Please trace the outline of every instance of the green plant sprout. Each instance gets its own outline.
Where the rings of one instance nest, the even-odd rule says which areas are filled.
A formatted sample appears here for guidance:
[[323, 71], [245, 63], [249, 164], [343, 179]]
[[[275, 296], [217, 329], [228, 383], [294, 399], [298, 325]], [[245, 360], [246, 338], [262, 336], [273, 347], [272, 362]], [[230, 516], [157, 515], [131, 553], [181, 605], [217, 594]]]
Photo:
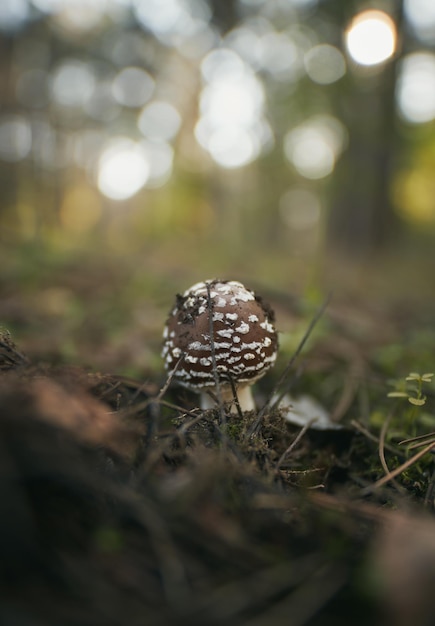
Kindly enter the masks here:
[[399, 381], [396, 384], [397, 389], [388, 393], [387, 396], [391, 398], [407, 398], [409, 403], [415, 406], [423, 406], [426, 402], [427, 397], [423, 392], [423, 387], [424, 383], [431, 383], [434, 373], [428, 373], [420, 374], [416, 372], [412, 372], [403, 380]]
[[[419, 452], [391, 471], [385, 459], [385, 452], [384, 448], [387, 429], [393, 414], [391, 412], [383, 425], [379, 442], [379, 453], [385, 475], [369, 488], [367, 492], [380, 487], [406, 471], [408, 471], [411, 466], [415, 466], [420, 459], [424, 456], [435, 449], [435, 443], [434, 432], [423, 435], [408, 437], [397, 444], [402, 445], [407, 444], [409, 451], [419, 447], [423, 447]], [[417, 372], [410, 372], [406, 378], [391, 382], [397, 388], [386, 395], [391, 398], [405, 398], [413, 406], [408, 413], [408, 425], [415, 425], [415, 421], [416, 414], [420, 407], [425, 405], [427, 398], [423, 391], [423, 385], [431, 383], [434, 373], [427, 373], [421, 374]], [[421, 467], [416, 469], [421, 475]]]

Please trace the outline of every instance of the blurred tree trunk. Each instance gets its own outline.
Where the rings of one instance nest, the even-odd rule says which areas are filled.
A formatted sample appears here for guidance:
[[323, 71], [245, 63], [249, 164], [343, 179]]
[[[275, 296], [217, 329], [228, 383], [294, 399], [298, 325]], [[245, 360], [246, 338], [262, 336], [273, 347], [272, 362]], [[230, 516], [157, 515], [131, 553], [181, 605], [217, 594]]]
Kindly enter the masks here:
[[218, 26], [221, 32], [225, 33], [235, 26], [239, 18], [237, 7], [237, 0], [208, 0], [213, 13], [213, 23]]
[[[0, 35], [0, 95], [1, 99], [0, 106], [2, 117], [14, 111], [15, 98], [14, 86], [12, 72], [12, 61], [15, 42], [12, 37]], [[16, 169], [11, 163], [0, 162], [0, 186], [1, 190], [0, 213], [2, 213], [16, 203], [16, 187], [17, 183], [16, 178]]]
[[[395, 166], [398, 144], [396, 128], [395, 95], [398, 55], [375, 75], [367, 70], [367, 76], [349, 77], [347, 92], [338, 94], [340, 101], [338, 105], [340, 116], [349, 131], [349, 147], [336, 167], [336, 181], [330, 202], [330, 211], [327, 227], [327, 246], [331, 251], [351, 257], [366, 257], [386, 246], [393, 236], [398, 226], [392, 207], [390, 195], [391, 181]], [[395, 21], [400, 34], [402, 24], [402, 1], [396, 3]]]

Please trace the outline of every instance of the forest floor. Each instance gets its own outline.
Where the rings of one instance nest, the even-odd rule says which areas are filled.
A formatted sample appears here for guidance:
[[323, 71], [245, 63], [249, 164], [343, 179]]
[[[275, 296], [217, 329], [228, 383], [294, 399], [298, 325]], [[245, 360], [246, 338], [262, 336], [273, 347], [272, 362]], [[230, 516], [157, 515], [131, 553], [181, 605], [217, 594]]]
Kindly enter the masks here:
[[[278, 286], [261, 292], [275, 308], [281, 335], [281, 354], [274, 371], [257, 384], [255, 393], [259, 411], [236, 417], [225, 406], [201, 412], [195, 395], [166, 383], [160, 357], [161, 329], [172, 300], [180, 275], [163, 283], [159, 277], [142, 277], [119, 264], [97, 263], [83, 272], [83, 261], [55, 267], [39, 261], [38, 281], [17, 262], [3, 265], [0, 307], [0, 509], [1, 624], [177, 625], [256, 626], [370, 624], [414, 626], [433, 624], [435, 571], [435, 394], [433, 382], [435, 342], [435, 299], [426, 290], [432, 278], [400, 277], [410, 289], [381, 285], [360, 275], [358, 286], [351, 282], [332, 296], [311, 333], [306, 333], [327, 298], [327, 290], [295, 295]], [[290, 423], [285, 409], [267, 408], [275, 391], [306, 397], [324, 408], [332, 423], [325, 429], [297, 425]]]

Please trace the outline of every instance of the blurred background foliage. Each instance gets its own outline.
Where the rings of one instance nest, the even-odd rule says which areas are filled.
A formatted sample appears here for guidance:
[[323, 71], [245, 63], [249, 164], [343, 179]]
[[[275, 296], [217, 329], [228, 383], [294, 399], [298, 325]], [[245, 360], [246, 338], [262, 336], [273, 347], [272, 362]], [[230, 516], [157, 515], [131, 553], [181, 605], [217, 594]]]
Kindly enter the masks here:
[[[426, 301], [432, 297], [435, 230], [435, 5], [433, 0], [160, 0], [2, 0], [0, 7], [0, 264], [0, 318], [36, 353], [60, 352], [70, 360], [85, 355], [98, 366], [144, 367], [157, 363], [161, 324], [175, 293], [202, 279], [215, 276], [240, 279], [267, 292], [266, 296], [295, 293], [316, 306], [330, 287], [357, 293], [369, 303], [389, 292]], [[295, 322], [286, 309], [279, 326], [284, 332]], [[116, 354], [112, 363], [108, 342]]]

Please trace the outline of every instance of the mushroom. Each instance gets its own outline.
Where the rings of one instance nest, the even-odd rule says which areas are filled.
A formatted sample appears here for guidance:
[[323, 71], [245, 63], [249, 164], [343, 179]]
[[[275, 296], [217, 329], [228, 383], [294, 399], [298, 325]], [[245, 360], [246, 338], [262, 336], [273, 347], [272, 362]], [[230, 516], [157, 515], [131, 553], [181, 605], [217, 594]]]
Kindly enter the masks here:
[[168, 374], [182, 385], [201, 394], [201, 407], [205, 409], [215, 406], [216, 398], [228, 403], [234, 399], [233, 386], [242, 412], [256, 409], [250, 386], [263, 376], [276, 360], [278, 340], [274, 324], [274, 312], [252, 291], [247, 289], [239, 282], [213, 279], [195, 284], [182, 295], [177, 294], [175, 306], [169, 316], [164, 329], [164, 342], [162, 353]]

